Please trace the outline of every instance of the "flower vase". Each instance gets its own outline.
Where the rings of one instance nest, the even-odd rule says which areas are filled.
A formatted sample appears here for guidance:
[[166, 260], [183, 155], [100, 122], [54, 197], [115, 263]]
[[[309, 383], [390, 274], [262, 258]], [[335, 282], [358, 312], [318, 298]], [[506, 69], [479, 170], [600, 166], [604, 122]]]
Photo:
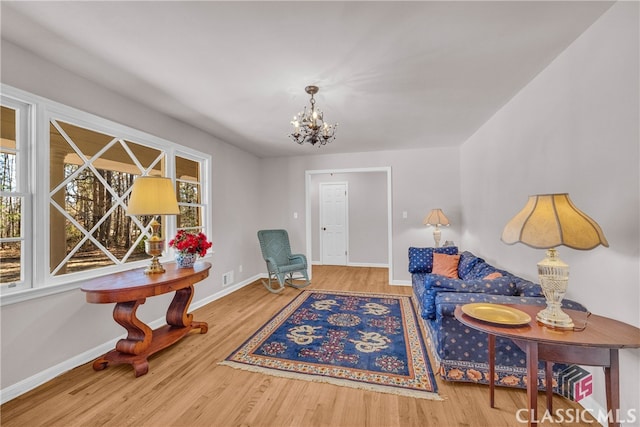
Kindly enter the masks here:
[[176, 261], [177, 264], [179, 268], [192, 268], [197, 258], [197, 254], [195, 253], [182, 253], [178, 252], [175, 257]]

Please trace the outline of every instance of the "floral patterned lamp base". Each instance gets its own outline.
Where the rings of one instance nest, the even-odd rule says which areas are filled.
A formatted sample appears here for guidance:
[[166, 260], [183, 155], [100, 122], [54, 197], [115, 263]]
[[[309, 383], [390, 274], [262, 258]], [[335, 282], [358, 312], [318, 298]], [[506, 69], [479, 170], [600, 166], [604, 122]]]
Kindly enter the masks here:
[[193, 267], [198, 255], [195, 253], [176, 253], [176, 262], [179, 268], [191, 268]]

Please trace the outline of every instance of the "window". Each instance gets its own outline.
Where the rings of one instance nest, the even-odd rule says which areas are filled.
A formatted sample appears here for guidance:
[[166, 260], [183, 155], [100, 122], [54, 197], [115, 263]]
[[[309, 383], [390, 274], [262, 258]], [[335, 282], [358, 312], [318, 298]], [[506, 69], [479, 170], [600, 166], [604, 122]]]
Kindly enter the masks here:
[[126, 215], [126, 207], [131, 186], [136, 176], [147, 175], [165, 176], [166, 152], [143, 146], [112, 135], [107, 135], [57, 120], [51, 119], [50, 124], [50, 208], [50, 272], [54, 276], [140, 260], [148, 257], [145, 253], [142, 240], [150, 218], [143, 223]]
[[[0, 154], [0, 182], [2, 186], [0, 240], [0, 268], [3, 296], [12, 293], [14, 288], [40, 288], [73, 287], [81, 279], [144, 265], [150, 260], [144, 249], [144, 239], [151, 236], [150, 223], [153, 217], [128, 217], [126, 210], [132, 185], [136, 177], [150, 175], [171, 177], [175, 181], [181, 212], [178, 216], [161, 216], [162, 236], [174, 235], [177, 227], [204, 230], [210, 223], [208, 207], [203, 196], [208, 184], [207, 176], [210, 160], [208, 156], [185, 147], [29, 94], [20, 93], [26, 104], [11, 103], [2, 99], [2, 144]], [[20, 130], [30, 104], [36, 111], [34, 139], [29, 145], [28, 133]], [[35, 185], [33, 210], [29, 202], [28, 183], [21, 180], [29, 175], [29, 168], [39, 177]], [[38, 148], [32, 152], [33, 162], [29, 163], [27, 150], [30, 145]], [[31, 243], [30, 230], [43, 237]], [[26, 259], [33, 253], [34, 260]], [[28, 121], [23, 128], [29, 130]]]
[[3, 96], [0, 103], [0, 197], [0, 280], [2, 291], [23, 289], [31, 281], [30, 268], [31, 253], [29, 244], [31, 233], [29, 221], [30, 191], [27, 171], [28, 159], [28, 147], [30, 123], [30, 109], [29, 105], [7, 97]]
[[192, 232], [207, 232], [204, 228], [204, 217], [205, 207], [201, 196], [202, 192], [201, 171], [202, 166], [201, 162], [185, 158], [181, 156], [176, 156], [176, 191], [180, 212], [178, 219], [178, 229], [182, 229]]

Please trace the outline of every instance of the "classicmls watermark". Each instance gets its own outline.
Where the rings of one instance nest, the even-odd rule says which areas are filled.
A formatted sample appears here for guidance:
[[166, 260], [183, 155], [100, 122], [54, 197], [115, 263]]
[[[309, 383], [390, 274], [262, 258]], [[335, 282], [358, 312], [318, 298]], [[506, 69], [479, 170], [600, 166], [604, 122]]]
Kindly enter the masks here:
[[628, 424], [636, 423], [638, 419], [637, 409], [630, 409], [624, 412], [619, 410], [606, 412], [580, 408], [572, 408], [564, 409], [560, 408], [552, 413], [547, 409], [534, 420], [533, 410], [525, 409], [519, 409], [516, 413], [516, 420], [520, 423], [528, 423], [529, 419], [539, 423], [543, 422], [550, 423], [569, 423], [592, 424], [600, 423], [605, 424], [611, 423]]

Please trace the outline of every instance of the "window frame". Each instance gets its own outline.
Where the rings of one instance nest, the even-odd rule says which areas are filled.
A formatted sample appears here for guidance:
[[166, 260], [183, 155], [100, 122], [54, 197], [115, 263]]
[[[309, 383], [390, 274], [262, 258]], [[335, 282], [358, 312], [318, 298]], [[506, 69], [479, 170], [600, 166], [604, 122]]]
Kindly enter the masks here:
[[34, 241], [32, 223], [32, 178], [30, 174], [30, 168], [35, 119], [34, 116], [35, 108], [33, 104], [7, 93], [3, 90], [0, 94], [0, 105], [16, 110], [16, 147], [17, 186], [16, 191], [8, 192], [13, 197], [22, 197], [20, 224], [21, 258], [21, 280], [10, 285], [3, 285], [0, 291], [0, 295], [7, 293], [19, 292], [31, 288], [32, 279], [33, 249]]
[[[200, 164], [200, 173], [201, 179], [198, 183], [200, 187], [200, 203], [196, 204], [182, 202], [178, 199], [178, 206], [194, 206], [202, 208], [205, 213], [209, 204], [209, 192], [204, 190], [206, 187], [204, 183], [210, 175], [210, 163], [205, 163], [199, 160], [190, 153], [183, 150], [176, 150], [173, 160], [173, 166], [175, 169], [175, 161], [177, 157], [179, 157], [201, 163]], [[202, 222], [201, 231], [207, 235], [211, 234], [211, 223], [207, 221], [207, 217], [211, 218], [211, 214], [207, 215], [203, 213], [201, 218]], [[174, 176], [174, 186], [177, 195], [177, 187], [179, 182], [188, 182], [190, 181], [179, 180], [177, 176]], [[177, 227], [177, 221], [176, 224], [176, 231], [180, 229], [185, 229], [185, 227]], [[193, 230], [186, 229], [187, 232]]]
[[[82, 282], [87, 279], [142, 267], [149, 263], [148, 259], [98, 268], [56, 276], [51, 275], [49, 263], [49, 242], [50, 232], [49, 223], [50, 195], [49, 176], [50, 140], [49, 126], [51, 120], [62, 121], [94, 131], [112, 135], [165, 152], [166, 159], [166, 176], [172, 179], [175, 186], [175, 155], [187, 156], [201, 163], [202, 172], [202, 186], [205, 211], [203, 215], [203, 227], [211, 233], [212, 227], [212, 209], [209, 202], [211, 183], [211, 155], [199, 151], [78, 109], [2, 84], [0, 86], [2, 97], [8, 96], [31, 106], [35, 114], [32, 114], [32, 129], [29, 146], [30, 155], [27, 174], [31, 177], [32, 193], [31, 209], [28, 214], [29, 222], [23, 225], [31, 230], [30, 242], [32, 258], [26, 268], [31, 271], [30, 283], [26, 283], [22, 289], [3, 290], [0, 294], [0, 306], [79, 288]], [[176, 230], [176, 217], [168, 216], [163, 219], [167, 225], [167, 236], [175, 235]], [[172, 251], [168, 248], [159, 260], [166, 262], [172, 260]], [[31, 212], [42, 212], [42, 215], [31, 215]], [[34, 237], [45, 236], [46, 241]]]

